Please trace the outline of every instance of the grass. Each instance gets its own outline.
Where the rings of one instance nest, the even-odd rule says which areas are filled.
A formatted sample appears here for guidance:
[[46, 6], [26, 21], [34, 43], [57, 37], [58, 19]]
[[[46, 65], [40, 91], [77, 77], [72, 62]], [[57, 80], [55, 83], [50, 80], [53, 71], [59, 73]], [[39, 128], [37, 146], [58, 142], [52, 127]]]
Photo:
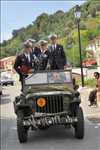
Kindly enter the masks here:
[[[96, 83], [95, 79], [85, 79], [84, 82], [85, 86], [92, 88], [95, 88], [96, 84]], [[77, 82], [78, 85], [81, 85], [81, 81], [80, 78]]]

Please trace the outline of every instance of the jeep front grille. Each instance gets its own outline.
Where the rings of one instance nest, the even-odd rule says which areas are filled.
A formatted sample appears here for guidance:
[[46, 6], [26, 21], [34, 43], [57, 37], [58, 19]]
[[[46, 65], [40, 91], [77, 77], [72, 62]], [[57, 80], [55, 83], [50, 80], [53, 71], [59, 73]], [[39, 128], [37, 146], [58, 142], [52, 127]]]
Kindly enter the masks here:
[[[37, 105], [37, 102], [36, 105], [36, 112], [47, 113], [56, 113], [64, 111], [63, 110], [63, 96], [61, 95], [49, 95], [51, 96], [47, 96], [43, 97], [46, 99], [46, 105], [42, 108]], [[39, 98], [38, 96], [37, 100]]]

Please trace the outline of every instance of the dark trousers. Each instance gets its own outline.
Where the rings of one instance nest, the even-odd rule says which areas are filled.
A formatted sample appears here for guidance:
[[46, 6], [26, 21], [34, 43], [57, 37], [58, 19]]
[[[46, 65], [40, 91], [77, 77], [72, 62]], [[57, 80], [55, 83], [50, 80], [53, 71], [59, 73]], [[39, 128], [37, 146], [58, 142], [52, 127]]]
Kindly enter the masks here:
[[89, 100], [91, 104], [95, 104], [94, 103], [96, 100], [96, 96], [97, 90], [95, 89], [96, 90], [92, 90], [89, 95]]
[[24, 85], [23, 80], [19, 81], [21, 82], [21, 90], [23, 93]]
[[64, 66], [60, 66], [56, 65], [56, 63], [52, 65], [51, 65], [50, 69], [53, 70], [63, 70], [64, 68]]
[[29, 75], [22, 75], [24, 76], [20, 76], [20, 80], [19, 80], [21, 83], [21, 90], [23, 93], [24, 86], [24, 82], [25, 78]]

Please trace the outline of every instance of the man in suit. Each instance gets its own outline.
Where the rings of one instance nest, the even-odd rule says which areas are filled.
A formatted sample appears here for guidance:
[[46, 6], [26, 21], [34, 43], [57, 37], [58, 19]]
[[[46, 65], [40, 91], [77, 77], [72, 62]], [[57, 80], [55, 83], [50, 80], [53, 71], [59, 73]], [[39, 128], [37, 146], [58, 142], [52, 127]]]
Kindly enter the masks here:
[[48, 46], [48, 42], [45, 40], [41, 40], [39, 41], [40, 45], [40, 52], [38, 56], [39, 60], [39, 70], [46, 70], [47, 68], [49, 56]]
[[49, 58], [50, 68], [51, 70], [64, 69], [66, 68], [66, 62], [67, 64], [66, 59], [65, 53], [63, 47], [63, 46], [57, 43], [57, 35], [55, 34], [53, 34], [49, 36], [49, 38], [51, 42], [51, 44], [49, 48]]
[[36, 56], [37, 58], [40, 52], [40, 46], [37, 46], [36, 40], [34, 39], [28, 39], [27, 41], [32, 43], [32, 53], [33, 59], [36, 59]]
[[32, 52], [32, 43], [31, 43], [28, 41], [27, 40], [24, 44], [24, 49], [22, 53], [23, 54], [21, 54], [17, 56], [15, 61], [14, 68], [19, 75], [19, 81], [21, 82], [22, 88], [22, 92], [23, 90], [23, 78], [27, 77], [28, 72], [34, 67], [32, 61], [33, 63], [33, 59], [31, 54]]
[[38, 43], [36, 43], [36, 42], [33, 38], [33, 41], [32, 39], [28, 39], [28, 41], [32, 43], [33, 47], [32, 48], [32, 56], [34, 60], [34, 66], [35, 70], [45, 70], [47, 66], [49, 53], [48, 50], [48, 42], [46, 40], [42, 40], [38, 41]]
[[31, 55], [33, 58], [34, 62], [34, 66], [35, 68], [33, 69], [37, 70], [37, 66], [39, 62], [39, 56], [41, 51], [40, 48], [40, 43], [38, 41], [37, 44], [35, 39], [28, 39], [27, 41], [32, 43], [32, 50]]

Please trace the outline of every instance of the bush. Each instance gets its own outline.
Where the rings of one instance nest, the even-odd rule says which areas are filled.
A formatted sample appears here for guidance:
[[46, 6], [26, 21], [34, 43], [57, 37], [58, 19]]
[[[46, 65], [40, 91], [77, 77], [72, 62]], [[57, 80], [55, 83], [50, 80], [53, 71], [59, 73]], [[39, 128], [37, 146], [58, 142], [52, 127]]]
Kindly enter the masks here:
[[85, 81], [85, 86], [86, 86], [90, 87], [95, 88], [96, 84], [96, 83], [95, 79], [88, 79], [86, 80]]
[[[95, 88], [96, 84], [96, 83], [95, 79], [85, 79], [84, 82], [85, 86], [93, 88]], [[80, 78], [77, 82], [78, 85], [81, 85], [81, 81]]]
[[96, 17], [96, 7], [94, 5], [90, 7], [89, 11], [92, 17]]
[[86, 30], [86, 26], [84, 22], [81, 22], [80, 25], [80, 29], [82, 30]]

